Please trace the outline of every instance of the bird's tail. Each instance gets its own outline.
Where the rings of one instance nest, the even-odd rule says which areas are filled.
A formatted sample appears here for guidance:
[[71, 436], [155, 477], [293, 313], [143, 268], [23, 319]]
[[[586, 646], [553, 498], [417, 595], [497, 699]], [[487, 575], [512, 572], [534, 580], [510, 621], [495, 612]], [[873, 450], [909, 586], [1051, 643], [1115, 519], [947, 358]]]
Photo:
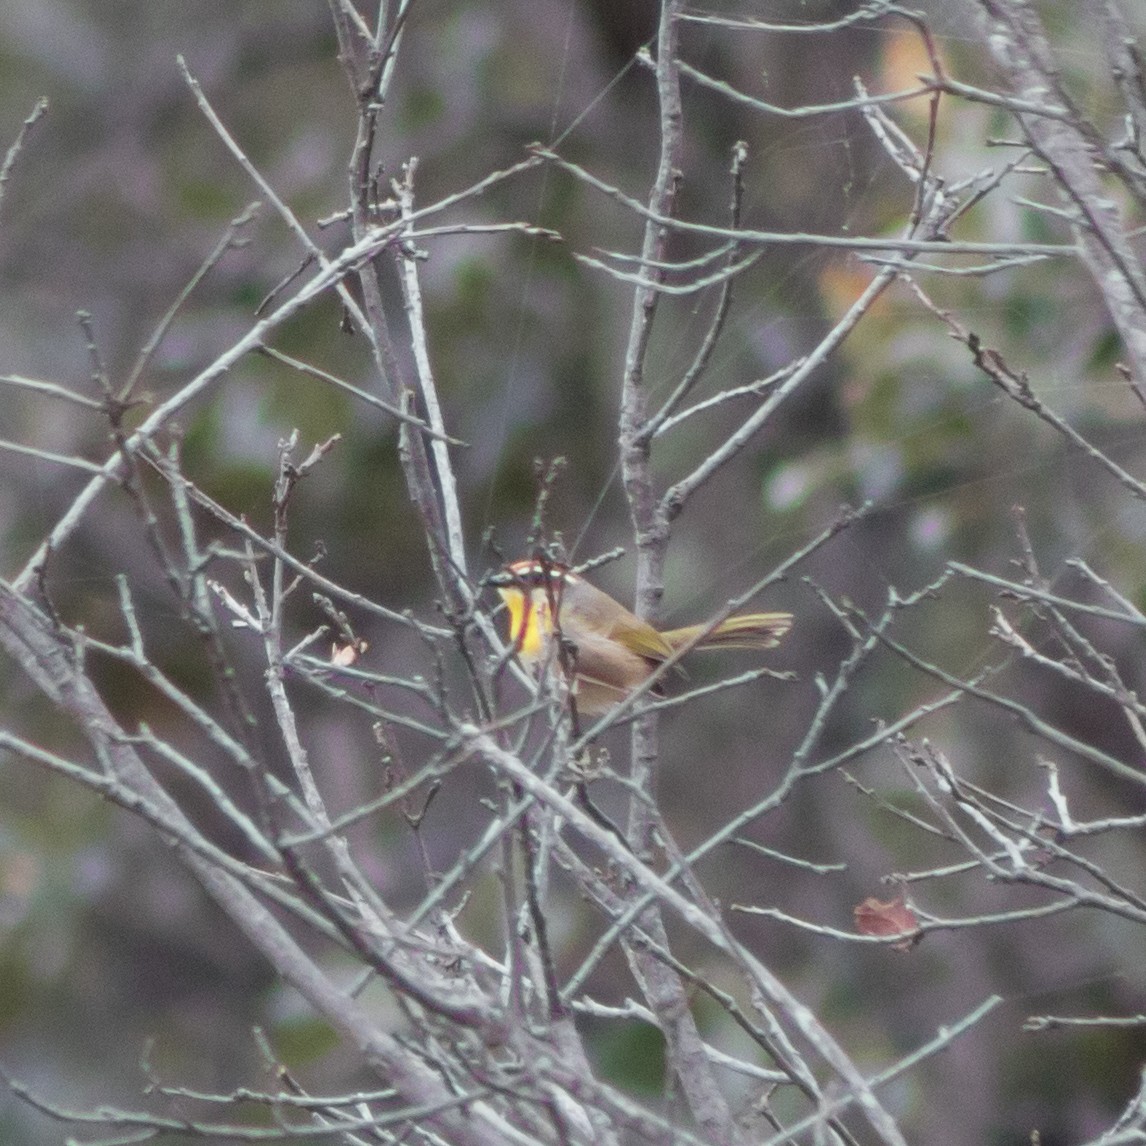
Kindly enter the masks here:
[[789, 613], [755, 613], [729, 617], [707, 632], [709, 626], [704, 623], [666, 631], [662, 635], [667, 643], [675, 649], [689, 646], [700, 649], [717, 647], [751, 649], [762, 649], [775, 647], [791, 627], [793, 618]]

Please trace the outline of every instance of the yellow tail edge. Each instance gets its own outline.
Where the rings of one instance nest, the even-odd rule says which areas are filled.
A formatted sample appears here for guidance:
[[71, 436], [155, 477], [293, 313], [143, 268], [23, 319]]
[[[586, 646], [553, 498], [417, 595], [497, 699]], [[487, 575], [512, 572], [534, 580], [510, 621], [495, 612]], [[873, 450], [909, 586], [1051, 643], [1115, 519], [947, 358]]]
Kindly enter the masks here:
[[775, 612], [736, 615], [726, 619], [704, 636], [708, 624], [698, 624], [667, 631], [661, 635], [675, 649], [688, 645], [696, 640], [695, 648], [703, 649], [713, 647], [756, 649], [772, 648], [779, 644], [792, 625], [792, 614]]

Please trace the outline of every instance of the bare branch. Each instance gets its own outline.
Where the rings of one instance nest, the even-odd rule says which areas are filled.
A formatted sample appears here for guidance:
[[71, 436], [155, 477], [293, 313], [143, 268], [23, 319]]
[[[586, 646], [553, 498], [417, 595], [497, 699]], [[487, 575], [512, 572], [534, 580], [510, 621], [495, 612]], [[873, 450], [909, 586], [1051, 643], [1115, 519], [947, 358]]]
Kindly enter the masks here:
[[31, 111], [22, 124], [15, 140], [7, 149], [4, 159], [0, 165], [0, 205], [2, 203], [7, 184], [10, 179], [16, 162], [31, 132], [39, 121], [48, 111], [49, 105], [47, 97], [40, 97]]

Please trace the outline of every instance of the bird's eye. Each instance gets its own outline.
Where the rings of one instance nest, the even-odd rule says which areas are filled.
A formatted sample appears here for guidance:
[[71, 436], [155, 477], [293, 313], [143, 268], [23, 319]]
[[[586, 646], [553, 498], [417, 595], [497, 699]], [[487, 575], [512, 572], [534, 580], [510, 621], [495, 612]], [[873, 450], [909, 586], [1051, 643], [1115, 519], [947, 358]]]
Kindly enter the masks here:
[[510, 567], [513, 577], [520, 583], [531, 588], [540, 588], [552, 584], [558, 584], [564, 581], [564, 572], [561, 567], [533, 561], [516, 564]]

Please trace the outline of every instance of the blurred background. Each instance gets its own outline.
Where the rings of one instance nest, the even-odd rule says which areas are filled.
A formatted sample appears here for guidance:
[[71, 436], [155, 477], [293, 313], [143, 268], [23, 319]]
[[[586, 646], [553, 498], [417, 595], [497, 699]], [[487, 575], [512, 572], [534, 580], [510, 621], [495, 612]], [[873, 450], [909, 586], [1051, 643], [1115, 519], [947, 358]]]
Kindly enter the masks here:
[[[844, 347], [692, 503], [675, 528], [667, 572], [666, 619], [685, 624], [720, 606], [827, 527], [843, 503], [874, 509], [758, 603], [798, 617], [776, 664], [797, 676], [720, 694], [666, 717], [660, 803], [681, 845], [695, 845], [779, 779], [849, 641], [803, 577], [869, 611], [933, 583], [951, 559], [1015, 578], [1015, 506], [1022, 506], [1042, 572], [1065, 594], [1079, 589], [1066, 560], [1082, 557], [1136, 604], [1144, 603], [1143, 506], [974, 372], [965, 352], [902, 285], [884, 296]], [[314, 225], [344, 208], [355, 117], [326, 6], [308, 1], [115, 0], [109, 3], [28, 0], [0, 7], [0, 149], [43, 95], [51, 108], [29, 137], [0, 202], [0, 369], [97, 396], [76, 312], [88, 311], [111, 380], [124, 380], [152, 330], [234, 218], [259, 195], [199, 112], [175, 62], [179, 53], [251, 160], [330, 252], [346, 240], [344, 224]], [[37, 1092], [69, 1108], [136, 1103], [149, 1076], [215, 1091], [260, 1083], [255, 1023], [314, 1089], [349, 1085], [337, 1042], [271, 974], [142, 825], [79, 788], [0, 759], [0, 1066]], [[602, 587], [632, 600], [631, 530], [617, 469], [617, 408], [632, 289], [576, 262], [570, 253], [640, 249], [640, 220], [552, 169], [504, 182], [446, 217], [458, 221], [525, 220], [560, 231], [563, 245], [506, 234], [435, 240], [422, 270], [433, 362], [451, 434], [474, 572], [521, 554], [537, 494], [536, 463], [565, 458], [547, 520], [577, 560], [623, 545], [628, 556], [595, 574]], [[735, 916], [733, 926], [873, 1072], [996, 992], [1006, 1004], [940, 1060], [905, 1078], [890, 1101], [916, 1143], [1071, 1142], [1106, 1127], [1136, 1088], [1146, 1031], [1023, 1034], [1027, 1014], [1146, 1011], [1141, 931], [1110, 916], [1075, 913], [1014, 927], [933, 935], [911, 954], [837, 944], [777, 923]], [[423, 205], [516, 161], [539, 139], [640, 200], [648, 193], [657, 147], [651, 77], [631, 60], [655, 29], [656, 5], [638, 0], [425, 0], [413, 6], [380, 147], [390, 176], [418, 156], [417, 201]], [[323, 544], [325, 575], [392, 608], [436, 614], [426, 549], [399, 470], [393, 421], [263, 358], [248, 357], [180, 417], [187, 471], [229, 509], [267, 527], [279, 441], [298, 429], [301, 455], [336, 432], [343, 439], [295, 497], [290, 537], [301, 557]], [[746, 226], [835, 235], [899, 235], [914, 192], [854, 111], [793, 119], [764, 115], [687, 84], [683, 216], [720, 224], [727, 218], [731, 145], [747, 141]], [[732, 847], [701, 871], [723, 903], [767, 904], [845, 930], [863, 897], [892, 897], [881, 878], [959, 857], [885, 812], [859, 785], [910, 806], [909, 780], [884, 749], [806, 784], [749, 834], [808, 861], [848, 865], [830, 879]], [[937, 301], [1028, 374], [1037, 393], [1132, 473], [1146, 462], [1142, 409], [1115, 372], [1119, 349], [1089, 279], [1065, 260], [982, 278], [920, 277]], [[890, 20], [801, 37], [686, 27], [686, 59], [784, 108], [849, 100], [857, 74], [874, 93], [910, 87], [930, 66], [909, 24]], [[873, 274], [856, 257], [810, 244], [772, 247], [736, 285], [736, 303], [699, 397], [764, 378], [813, 347]], [[109, 491], [49, 569], [49, 585], [61, 616], [119, 641], [115, 577], [127, 572], [155, 659], [190, 691], [210, 689], [125, 496]], [[186, 304], [139, 385], [149, 405], [168, 396], [248, 329], [258, 303], [300, 264], [299, 248], [269, 205]], [[923, 727], [963, 773], [1020, 804], [1040, 803], [1039, 744], [997, 711], [965, 702]], [[82, 472], [0, 451], [0, 571], [13, 576], [87, 480]], [[902, 619], [897, 638], [955, 673], [971, 673], [991, 655], [989, 593], [961, 582]], [[378, 789], [369, 722], [313, 693], [298, 693], [308, 743], [333, 807], [349, 807]], [[839, 751], [945, 689], [886, 653], [858, 675], [822, 746]], [[101, 462], [110, 449], [106, 424], [74, 406], [7, 388], [0, 393], [0, 438]], [[1142, 752], [1111, 710], [1060, 680], [1015, 666], [1005, 686], [1078, 738], [1140, 766]], [[1102, 45], [1083, 4], [1041, 4], [1068, 84], [1100, 125], [1117, 111]], [[373, 390], [365, 341], [346, 334], [330, 297], [276, 332], [275, 347]], [[997, 110], [945, 100], [939, 115], [936, 166], [953, 182], [1006, 159], [984, 141], [1016, 135]], [[693, 358], [715, 305], [710, 292], [663, 302], [647, 371], [655, 395], [666, 396]], [[963, 239], [1062, 241], [1065, 227], [1021, 200], [1019, 179], [959, 223]], [[660, 440], [653, 461], [665, 485], [690, 471], [751, 409], [752, 398], [690, 420]], [[967, 83], [996, 83], [968, 4], [925, 4], [946, 67]], [[657, 1040], [641, 1027], [603, 1024], [591, 1031], [600, 1067], [641, 1091], [660, 1086]], [[8, 726], [64, 755], [83, 748], [7, 661], [0, 670]], [[395, 902], [417, 895], [413, 849], [399, 822], [371, 824], [355, 842]], [[442, 868], [479, 826], [480, 776], [440, 793], [424, 831]], [[1079, 817], [1144, 812], [1141, 791], [1077, 766], [1065, 779]], [[98, 668], [108, 702], [128, 723], [163, 728], [173, 714], [131, 674], [111, 662]], [[968, 876], [920, 899], [941, 916], [1022, 906], [1025, 893]], [[359, 617], [374, 669], [421, 672], [427, 652], [405, 632]], [[0, 1141], [58, 1142], [65, 1129], [0, 1091]], [[1096, 847], [1126, 885], [1143, 887], [1141, 834]], [[1143, 679], [1132, 629], [1092, 630], [1134, 689]], [[759, 4], [761, 18], [833, 21], [853, 4]], [[559, 936], [563, 967], [574, 968], [595, 936], [573, 909]], [[927, 139], [927, 104], [916, 100], [891, 113], [919, 145]], [[599, 997], [619, 1002], [629, 990], [620, 958], [602, 969]], [[298, 638], [324, 620], [301, 596], [291, 623]], [[461, 920], [474, 935], [494, 926], [479, 895]], [[702, 251], [680, 238], [676, 258]]]

